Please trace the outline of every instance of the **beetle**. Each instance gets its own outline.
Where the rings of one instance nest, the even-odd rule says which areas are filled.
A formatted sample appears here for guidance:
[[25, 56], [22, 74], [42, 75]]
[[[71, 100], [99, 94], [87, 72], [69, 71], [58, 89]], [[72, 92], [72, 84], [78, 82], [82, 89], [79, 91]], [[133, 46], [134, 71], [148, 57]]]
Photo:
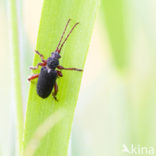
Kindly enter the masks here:
[[[62, 77], [63, 75], [61, 71], [62, 70], [70, 70], [79, 71], [83, 71], [82, 69], [74, 68], [65, 68], [59, 64], [59, 59], [61, 58], [60, 53], [62, 49], [63, 46], [69, 37], [72, 32], [79, 23], [77, 22], [72, 28], [66, 37], [63, 42], [62, 41], [63, 38], [70, 21], [72, 20], [70, 18], [67, 22], [67, 23], [62, 34], [59, 42], [55, 51], [51, 53], [51, 56], [46, 60], [45, 61], [44, 57], [39, 51], [35, 50], [36, 54], [38, 54], [40, 57], [42, 62], [38, 63], [37, 66], [33, 67], [31, 65], [30, 69], [33, 70], [35, 70], [39, 68], [40, 65], [42, 67], [39, 74], [35, 74], [29, 77], [28, 80], [29, 81], [34, 80], [32, 79], [38, 78], [37, 85], [37, 93], [42, 99], [46, 98], [52, 93], [52, 95], [57, 102], [57, 100], [56, 96], [58, 92], [58, 86], [56, 82], [56, 80], [58, 77]], [[51, 91], [53, 90], [53, 89], [54, 87], [54, 92]], [[58, 70], [55, 69], [57, 68]], [[59, 45], [61, 44], [61, 46]]]

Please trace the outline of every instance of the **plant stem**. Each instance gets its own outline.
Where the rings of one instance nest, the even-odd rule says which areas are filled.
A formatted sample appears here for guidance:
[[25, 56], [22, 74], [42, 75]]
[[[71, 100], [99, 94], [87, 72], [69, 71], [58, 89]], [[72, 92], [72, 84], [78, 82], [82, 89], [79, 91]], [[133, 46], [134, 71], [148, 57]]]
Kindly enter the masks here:
[[22, 96], [21, 82], [20, 71], [20, 59], [19, 54], [20, 56], [19, 43], [19, 38], [18, 25], [17, 12], [17, 8], [16, 4], [17, 4], [16, 0], [9, 0], [9, 27], [10, 33], [9, 31], [10, 39], [10, 49], [11, 57], [10, 62], [11, 60], [12, 74], [12, 78], [13, 86], [12, 84], [13, 89], [14, 99], [13, 99], [16, 104], [17, 122], [18, 143], [19, 149], [19, 154], [21, 151], [22, 142], [23, 132], [23, 113]]
[[[74, 114], [81, 84], [81, 80], [83, 72], [73, 71], [63, 71], [63, 77], [58, 79], [57, 80], [59, 91], [57, 95], [58, 101], [57, 103], [53, 98], [51, 94], [46, 100], [41, 98], [37, 95], [36, 90], [37, 79], [32, 81], [30, 87], [26, 114], [24, 134], [23, 150], [25, 154], [29, 148], [38, 128], [39, 127], [43, 127], [45, 122], [48, 118], [61, 109], [66, 111], [66, 112], [61, 121], [57, 123], [54, 127], [49, 127], [45, 134], [42, 131], [42, 139], [37, 139], [40, 141], [33, 141], [33, 147], [37, 147], [34, 152], [33, 150], [34, 156], [41, 156], [45, 155], [52, 156], [67, 156], [68, 152], [68, 148]], [[79, 22], [79, 24], [74, 30], [68, 40], [65, 44], [60, 54], [61, 55], [60, 64], [65, 67], [74, 67], [84, 69], [84, 66], [91, 37], [93, 27], [98, 6], [98, 0], [92, 0], [91, 1], [85, 0], [64, 0], [66, 1], [58, 0], [44, 0], [43, 5], [37, 41], [36, 49], [47, 59], [50, 55], [56, 48], [59, 42], [61, 35], [68, 20], [71, 19], [66, 32], [66, 36], [70, 31], [75, 23]], [[33, 66], [36, 66], [37, 63], [41, 61], [38, 55], [35, 55], [34, 60]], [[40, 72], [38, 69], [32, 72], [36, 74]], [[46, 126], [43, 128], [46, 129]]]

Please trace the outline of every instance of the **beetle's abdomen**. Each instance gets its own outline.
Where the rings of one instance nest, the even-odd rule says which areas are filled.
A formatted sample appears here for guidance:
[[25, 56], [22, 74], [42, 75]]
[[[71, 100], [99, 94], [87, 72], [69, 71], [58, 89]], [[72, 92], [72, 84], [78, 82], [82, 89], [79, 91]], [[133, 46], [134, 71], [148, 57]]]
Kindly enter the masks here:
[[56, 80], [57, 76], [57, 72], [53, 70], [51, 70], [46, 67], [42, 67], [40, 72], [37, 84], [37, 93], [40, 97], [44, 98], [48, 97], [52, 90]]

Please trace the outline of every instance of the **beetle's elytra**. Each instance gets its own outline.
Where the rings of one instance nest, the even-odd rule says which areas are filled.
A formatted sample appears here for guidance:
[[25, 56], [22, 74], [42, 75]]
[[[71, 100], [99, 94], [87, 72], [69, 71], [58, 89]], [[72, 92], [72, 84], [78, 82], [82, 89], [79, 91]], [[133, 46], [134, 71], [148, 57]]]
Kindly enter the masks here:
[[[42, 67], [39, 74], [35, 74], [28, 78], [29, 81], [34, 80], [32, 79], [38, 78], [37, 87], [37, 94], [42, 98], [47, 98], [51, 93], [52, 92], [52, 97], [53, 96], [55, 100], [57, 100], [56, 96], [58, 91], [58, 86], [56, 82], [56, 79], [63, 76], [61, 70], [68, 70], [83, 71], [82, 69], [74, 68], [64, 68], [63, 66], [59, 65], [59, 59], [61, 58], [60, 53], [64, 44], [74, 29], [79, 23], [76, 23], [72, 28], [66, 37], [63, 42], [62, 41], [63, 38], [68, 25], [69, 25], [70, 19], [69, 19], [64, 29], [63, 33], [55, 51], [51, 53], [51, 56], [46, 60], [45, 60], [43, 55], [41, 54], [36, 50], [35, 51], [40, 57], [42, 62], [37, 64], [37, 66], [35, 67], [30, 67], [31, 70], [35, 70], [38, 69], [39, 66], [43, 66]], [[54, 89], [53, 93], [52, 91], [53, 89], [54, 87]], [[57, 68], [58, 70], [55, 69]], [[61, 46], [59, 45], [61, 44]]]

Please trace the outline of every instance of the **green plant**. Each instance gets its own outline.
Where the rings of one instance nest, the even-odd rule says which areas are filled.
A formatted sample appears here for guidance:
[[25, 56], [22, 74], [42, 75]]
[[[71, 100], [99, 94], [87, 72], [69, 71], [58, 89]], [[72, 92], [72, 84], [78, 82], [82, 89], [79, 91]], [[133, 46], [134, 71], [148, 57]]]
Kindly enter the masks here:
[[[59, 92], [57, 96], [60, 102], [56, 102], [50, 95], [47, 99], [43, 99], [38, 96], [36, 92], [36, 80], [32, 81], [29, 92], [29, 96], [28, 100], [24, 133], [23, 154], [26, 155], [26, 151], [31, 142], [34, 138], [36, 133], [40, 127], [44, 127], [46, 129], [43, 125], [47, 122], [47, 118], [51, 116], [53, 120], [50, 121], [54, 122], [54, 118], [58, 120], [53, 126], [48, 128], [46, 132], [39, 140], [40, 140], [39, 144], [34, 141], [32, 145], [38, 147], [33, 153], [38, 156], [41, 155], [48, 155], [59, 156], [67, 155], [67, 152], [74, 113], [79, 92], [82, 74], [81, 72], [63, 71], [63, 77], [57, 80], [59, 88]], [[61, 53], [62, 58], [60, 64], [66, 67], [73, 67], [84, 68], [84, 65], [87, 54], [87, 52], [94, 22], [97, 8], [97, 1], [77, 0], [72, 1], [70, 0], [63, 1], [59, 0], [58, 1], [50, 0], [44, 0], [39, 30], [36, 49], [45, 56], [45, 58], [49, 57], [51, 52], [54, 51], [59, 40], [61, 34], [68, 19], [71, 17], [72, 21], [67, 31], [72, 27], [75, 22], [80, 22], [79, 26], [76, 28], [65, 45]], [[63, 116], [58, 116], [58, 118], [53, 117], [53, 114], [60, 112], [60, 108], [63, 112]], [[35, 55], [34, 61], [33, 65], [35, 65], [40, 61], [39, 57]], [[38, 70], [33, 73], [39, 73], [39, 70]]]
[[126, 33], [126, 16], [124, 15], [128, 15], [126, 13], [125, 6], [126, 2], [123, 0], [102, 0], [101, 3], [101, 10], [103, 21], [105, 21], [105, 26], [106, 26], [109, 39], [111, 48], [112, 50], [112, 55], [116, 66], [120, 71], [124, 71], [126, 66], [128, 65], [128, 61], [127, 56], [128, 58], [127, 47], [128, 43]]
[[13, 86], [12, 85], [14, 96], [14, 102], [16, 103], [17, 121], [18, 139], [19, 149], [19, 153], [21, 152], [22, 146], [23, 128], [24, 122], [23, 117], [23, 113], [22, 96], [21, 82], [20, 71], [20, 60], [19, 43], [18, 21], [17, 18], [16, 1], [17, 0], [9, 0], [9, 17], [10, 35], [10, 49], [11, 57], [10, 57], [11, 62], [11, 66], [13, 70], [12, 74]]

